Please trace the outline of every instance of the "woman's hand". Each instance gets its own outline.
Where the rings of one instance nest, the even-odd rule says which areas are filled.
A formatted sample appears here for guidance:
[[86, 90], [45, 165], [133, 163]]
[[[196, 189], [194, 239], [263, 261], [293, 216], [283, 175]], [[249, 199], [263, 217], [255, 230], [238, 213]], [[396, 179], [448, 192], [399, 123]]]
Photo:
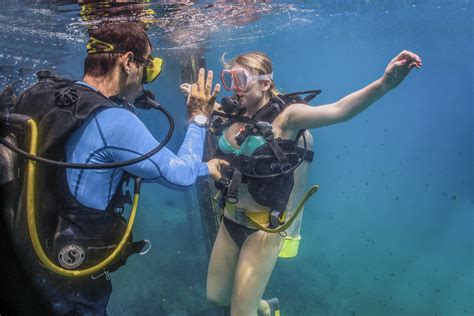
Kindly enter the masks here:
[[394, 88], [398, 86], [405, 78], [413, 67], [421, 68], [422, 64], [420, 57], [412, 52], [404, 50], [400, 53], [393, 59], [390, 62], [386, 68], [383, 77], [381, 79], [385, 89], [389, 90]]
[[187, 83], [184, 83], [180, 85], [180, 89], [182, 93], [186, 95], [186, 97], [190, 97], [189, 96], [191, 89], [191, 84]]
[[185, 83], [180, 86], [181, 90], [188, 95], [187, 102], [188, 112], [188, 116], [191, 117], [199, 114], [203, 115], [208, 116], [212, 113], [216, 97], [220, 90], [220, 85], [216, 84], [211, 95], [211, 92], [213, 76], [213, 72], [208, 70], [207, 78], [205, 78], [205, 70], [201, 68], [198, 75], [198, 81], [192, 85]]
[[221, 177], [221, 168], [227, 166], [229, 166], [229, 162], [226, 161], [221, 159], [214, 158], [214, 159], [209, 160], [207, 163], [209, 171], [209, 175], [214, 179], [212, 180], [218, 181]]

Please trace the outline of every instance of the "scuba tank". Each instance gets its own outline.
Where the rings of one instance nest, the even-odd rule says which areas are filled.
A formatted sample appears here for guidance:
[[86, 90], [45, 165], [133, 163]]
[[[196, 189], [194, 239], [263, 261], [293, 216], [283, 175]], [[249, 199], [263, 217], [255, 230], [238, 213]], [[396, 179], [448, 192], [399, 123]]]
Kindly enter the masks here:
[[[2, 102], [0, 117], [2, 132], [0, 140], [0, 147], [2, 175], [5, 174], [3, 186], [23, 178], [19, 176], [12, 180], [10, 175], [23, 174], [25, 179], [21, 190], [19, 185], [15, 187], [15, 198], [10, 208], [16, 223], [9, 221], [10, 230], [16, 230], [14, 241], [20, 249], [33, 249], [43, 266], [62, 276], [77, 277], [91, 275], [100, 270], [113, 271], [125, 263], [128, 256], [134, 253], [145, 254], [149, 248], [149, 240], [132, 242], [131, 231], [137, 210], [141, 179], [135, 178], [135, 191], [131, 214], [127, 225], [125, 218], [114, 212], [115, 206], [123, 202], [123, 196], [116, 194], [105, 212], [99, 213], [82, 205], [66, 194], [67, 183], [61, 183], [65, 178], [64, 167], [86, 169], [118, 168], [145, 160], [163, 148], [172, 136], [174, 125], [170, 114], [154, 101], [152, 93], [144, 93], [139, 102], [141, 107], [158, 109], [164, 113], [170, 124], [170, 128], [164, 140], [155, 148], [145, 155], [127, 161], [102, 164], [74, 164], [64, 162], [64, 145], [70, 135], [96, 108], [104, 106], [112, 107], [117, 105], [98, 92], [77, 84], [73, 81], [58, 77], [49, 71], [41, 71], [37, 74], [39, 82], [25, 91], [16, 101], [13, 96], [10, 103]], [[13, 135], [28, 134], [29, 152], [17, 147], [27, 147], [10, 142]], [[18, 154], [26, 158], [27, 168], [21, 168], [16, 158]], [[41, 215], [36, 219], [37, 208], [41, 210]], [[40, 133], [38, 139], [38, 126], [35, 121], [39, 121]], [[52, 243], [48, 246], [49, 237], [53, 236]], [[37, 226], [42, 227], [42, 232], [37, 231]], [[48, 248], [49, 255], [43, 250]], [[2, 95], [9, 93], [6, 89]], [[42, 163], [36, 167], [36, 162]], [[50, 259], [51, 253], [55, 259]], [[32, 257], [29, 253], [25, 257]]]

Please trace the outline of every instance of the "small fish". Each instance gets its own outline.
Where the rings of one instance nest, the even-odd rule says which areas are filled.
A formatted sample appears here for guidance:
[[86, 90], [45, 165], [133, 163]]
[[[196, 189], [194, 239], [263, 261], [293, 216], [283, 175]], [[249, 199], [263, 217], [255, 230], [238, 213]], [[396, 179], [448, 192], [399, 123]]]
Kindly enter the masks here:
[[400, 198], [398, 195], [395, 199], [395, 200], [399, 200]]
[[452, 201], [453, 200], [457, 200], [458, 199], [457, 194], [456, 196], [455, 194], [451, 196]]
[[167, 200], [164, 204], [165, 206], [170, 207], [175, 206], [175, 202], [171, 200]]

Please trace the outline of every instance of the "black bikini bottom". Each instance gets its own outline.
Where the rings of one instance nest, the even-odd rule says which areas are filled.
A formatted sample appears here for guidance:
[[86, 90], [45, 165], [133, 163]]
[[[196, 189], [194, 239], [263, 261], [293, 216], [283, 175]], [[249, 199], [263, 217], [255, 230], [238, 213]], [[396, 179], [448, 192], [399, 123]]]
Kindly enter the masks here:
[[254, 229], [246, 227], [235, 222], [225, 217], [223, 217], [223, 223], [226, 229], [231, 237], [236, 243], [240, 248], [248, 237], [254, 233], [258, 231], [258, 229]]

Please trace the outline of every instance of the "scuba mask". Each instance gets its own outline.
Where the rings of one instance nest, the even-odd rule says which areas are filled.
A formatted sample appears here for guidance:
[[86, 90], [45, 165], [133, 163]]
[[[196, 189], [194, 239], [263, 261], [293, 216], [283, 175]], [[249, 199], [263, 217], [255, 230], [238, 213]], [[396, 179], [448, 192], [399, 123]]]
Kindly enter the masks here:
[[149, 56], [147, 59], [135, 56], [134, 55], [134, 59], [140, 63], [144, 65], [145, 68], [143, 74], [143, 80], [142, 80], [144, 84], [150, 83], [156, 79], [160, 74], [162, 70], [163, 61], [161, 58]]
[[229, 91], [229, 90], [234, 89], [241, 91], [246, 90], [249, 84], [256, 81], [263, 80], [273, 80], [273, 73], [261, 75], [255, 75], [250, 73], [244, 69], [240, 69], [234, 70], [226, 69], [221, 72], [221, 80], [225, 89]]
[[[143, 74], [143, 78], [142, 82], [145, 84], [150, 83], [156, 79], [161, 73], [163, 65], [163, 59], [156, 57], [150, 56], [146, 58], [135, 56], [135, 53], [133, 59], [145, 67]], [[117, 48], [112, 44], [102, 41], [93, 37], [91, 37], [86, 46], [88, 54], [107, 53], [116, 53], [123, 54], [129, 51], [121, 48]]]

